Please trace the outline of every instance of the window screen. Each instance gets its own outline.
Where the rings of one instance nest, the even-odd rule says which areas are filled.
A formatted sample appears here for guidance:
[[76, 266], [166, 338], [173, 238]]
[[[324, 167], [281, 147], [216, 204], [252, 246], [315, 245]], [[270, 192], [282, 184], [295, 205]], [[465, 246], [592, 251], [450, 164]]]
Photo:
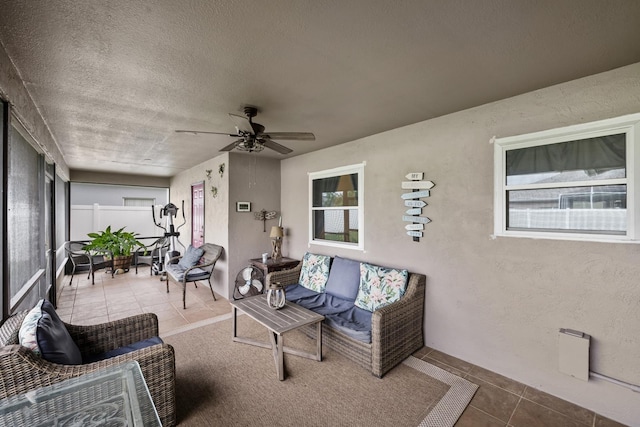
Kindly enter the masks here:
[[[44, 243], [41, 228], [43, 224], [42, 211], [40, 202], [42, 189], [44, 160], [13, 126], [10, 130], [8, 160], [7, 213], [7, 244], [9, 252], [10, 294], [12, 298], [20, 293], [25, 285], [38, 276], [43, 267]], [[44, 296], [44, 275], [23, 302], [21, 306], [33, 306], [38, 299]]]

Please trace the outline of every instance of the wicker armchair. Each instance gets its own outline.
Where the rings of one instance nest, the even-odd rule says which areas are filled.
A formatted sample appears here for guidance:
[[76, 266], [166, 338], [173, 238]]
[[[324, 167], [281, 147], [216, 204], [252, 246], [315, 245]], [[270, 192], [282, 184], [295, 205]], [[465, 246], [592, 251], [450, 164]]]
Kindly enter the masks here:
[[[410, 273], [405, 293], [400, 300], [374, 311], [372, 318], [372, 329], [371, 344], [359, 341], [329, 326], [323, 321], [322, 326], [322, 332], [323, 344], [348, 358], [360, 366], [370, 371], [377, 377], [381, 377], [390, 370], [424, 345], [423, 336], [423, 319], [426, 276], [422, 274]], [[278, 282], [285, 286], [298, 283], [302, 262], [296, 268], [292, 269], [269, 273], [267, 277], [267, 287], [272, 283]], [[302, 328], [308, 336], [315, 338], [315, 328]]]
[[[157, 411], [163, 426], [174, 426], [176, 422], [175, 389], [175, 356], [173, 347], [167, 344], [159, 344], [105, 360], [81, 365], [62, 365], [46, 361], [18, 343], [18, 331], [28, 311], [11, 316], [0, 328], [0, 399], [24, 393], [41, 387], [50, 385], [100, 369], [134, 360], [138, 361]], [[146, 339], [158, 336], [158, 320], [156, 314], [148, 313], [97, 325], [85, 326], [64, 324], [83, 355], [102, 353]]]

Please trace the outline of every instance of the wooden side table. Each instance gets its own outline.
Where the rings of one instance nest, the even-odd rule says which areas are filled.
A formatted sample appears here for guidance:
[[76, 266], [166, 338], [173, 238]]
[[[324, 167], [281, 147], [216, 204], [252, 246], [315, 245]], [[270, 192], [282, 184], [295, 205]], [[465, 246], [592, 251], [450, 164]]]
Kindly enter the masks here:
[[274, 271], [278, 271], [293, 268], [301, 261], [291, 258], [283, 257], [278, 260], [276, 260], [269, 258], [266, 263], [263, 263], [261, 258], [250, 259], [249, 261], [251, 265], [256, 267], [262, 270], [266, 281], [267, 274]]

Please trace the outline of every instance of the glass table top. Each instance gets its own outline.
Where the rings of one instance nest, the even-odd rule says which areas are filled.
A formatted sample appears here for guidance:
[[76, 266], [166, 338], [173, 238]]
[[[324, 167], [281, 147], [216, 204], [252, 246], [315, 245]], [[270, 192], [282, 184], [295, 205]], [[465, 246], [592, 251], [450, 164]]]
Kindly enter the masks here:
[[97, 371], [19, 395], [0, 400], [0, 425], [33, 426], [39, 427], [50, 426], [112, 426], [162, 426], [159, 419], [140, 368], [135, 360], [126, 363]]

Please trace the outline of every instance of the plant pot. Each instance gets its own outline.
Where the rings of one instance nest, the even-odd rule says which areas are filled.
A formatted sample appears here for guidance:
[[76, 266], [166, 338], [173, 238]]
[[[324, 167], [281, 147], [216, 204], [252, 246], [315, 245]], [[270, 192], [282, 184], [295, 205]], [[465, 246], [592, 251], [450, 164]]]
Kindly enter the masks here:
[[130, 267], [133, 258], [133, 254], [129, 256], [114, 256], [113, 263], [113, 267], [114, 271], [121, 269], [125, 271], [128, 271]]

